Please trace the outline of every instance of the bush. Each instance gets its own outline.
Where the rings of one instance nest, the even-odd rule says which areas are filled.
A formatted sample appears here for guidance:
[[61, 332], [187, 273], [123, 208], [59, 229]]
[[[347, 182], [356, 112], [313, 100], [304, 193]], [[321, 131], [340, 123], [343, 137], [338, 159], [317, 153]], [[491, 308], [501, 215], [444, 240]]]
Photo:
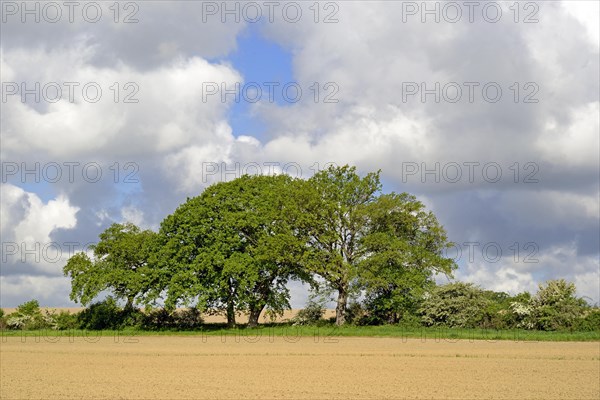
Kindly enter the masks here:
[[600, 308], [593, 308], [593, 309], [586, 311], [582, 317], [578, 319], [575, 325], [575, 329], [578, 331], [600, 331]]
[[348, 306], [346, 310], [346, 322], [350, 324], [357, 325], [365, 325], [365, 319], [367, 315], [365, 310], [361, 303], [357, 302], [351, 302]]
[[175, 327], [175, 320], [172, 314], [164, 308], [157, 309], [152, 309], [146, 313], [143, 321], [142, 328], [148, 330], [155, 330], [166, 329]]
[[537, 329], [550, 331], [574, 328], [578, 320], [583, 314], [585, 306], [584, 302], [575, 296], [576, 289], [574, 283], [569, 283], [562, 279], [549, 281], [544, 285], [539, 285], [539, 289], [535, 296], [531, 302], [533, 320]]
[[325, 312], [325, 309], [323, 304], [314, 300], [310, 300], [304, 309], [300, 310], [297, 314], [291, 321], [294, 325], [314, 325], [318, 323], [322, 318]]
[[407, 313], [404, 313], [398, 323], [398, 325], [399, 325], [406, 328], [418, 328], [422, 326], [422, 320], [419, 316]]
[[171, 312], [163, 308], [155, 309], [148, 311], [144, 316], [141, 326], [143, 329], [150, 330], [176, 329], [181, 330], [188, 330], [200, 328], [204, 322], [200, 312], [197, 308], [192, 307], [184, 310], [175, 310]]
[[20, 329], [25, 330], [42, 329], [50, 327], [50, 323], [42, 314], [37, 300], [31, 300], [18, 306], [15, 312], [6, 317], [6, 325], [11, 329]]
[[121, 314], [120, 325], [121, 328], [128, 327], [141, 328], [143, 325], [145, 319], [145, 315], [140, 309], [134, 308], [121, 310]]
[[420, 311], [423, 323], [428, 326], [441, 326], [463, 328], [472, 328], [481, 326], [484, 319], [484, 312], [490, 301], [486, 299], [482, 290], [470, 283], [457, 282], [435, 287], [425, 297]]
[[173, 313], [174, 324], [177, 329], [186, 330], [191, 329], [195, 329], [201, 326], [204, 322], [198, 309], [194, 307], [183, 310], [177, 311]]
[[121, 310], [114, 299], [115, 298], [109, 297], [106, 300], [92, 304], [77, 315], [77, 320], [81, 329], [97, 330], [110, 329], [120, 329], [123, 325], [123, 315]]
[[58, 330], [64, 330], [75, 329], [79, 327], [78, 318], [78, 314], [72, 314], [67, 311], [61, 311], [57, 314], [52, 314], [51, 319], [52, 317], [52, 328]]

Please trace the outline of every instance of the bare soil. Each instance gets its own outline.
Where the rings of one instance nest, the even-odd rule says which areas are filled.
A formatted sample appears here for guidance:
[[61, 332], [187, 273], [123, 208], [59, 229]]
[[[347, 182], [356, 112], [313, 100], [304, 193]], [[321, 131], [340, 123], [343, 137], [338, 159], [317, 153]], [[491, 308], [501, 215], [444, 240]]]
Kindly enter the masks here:
[[36, 338], [4, 337], [0, 344], [0, 399], [34, 398], [53, 399], [236, 399], [240, 398], [261, 399], [474, 399], [600, 399], [600, 342], [570, 342], [458, 341], [391, 338], [308, 337], [294, 338], [264, 336], [259, 338], [226, 336], [153, 336], [125, 337], [72, 337]]

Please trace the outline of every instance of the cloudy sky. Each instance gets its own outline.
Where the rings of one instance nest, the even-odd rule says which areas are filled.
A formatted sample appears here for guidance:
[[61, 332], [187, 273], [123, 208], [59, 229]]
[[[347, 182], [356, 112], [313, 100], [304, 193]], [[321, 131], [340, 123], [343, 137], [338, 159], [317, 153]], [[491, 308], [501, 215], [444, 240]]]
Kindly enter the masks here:
[[[538, 283], [562, 277], [576, 283], [580, 296], [599, 302], [599, 192], [599, 5], [598, 1], [472, 2], [337, 1], [333, 2], [217, 2], [179, 1], [81, 2], [72, 7], [56, 2], [2, 2], [1, 47], [1, 236], [0, 305], [10, 308], [34, 297], [47, 306], [69, 306], [69, 281], [60, 272], [69, 255], [91, 243], [113, 222], [129, 221], [156, 230], [161, 220], [188, 197], [198, 195], [210, 183], [249, 173], [284, 173], [305, 178], [329, 163], [356, 165], [361, 173], [381, 169], [385, 192], [414, 192], [438, 217], [456, 246], [448, 253], [460, 265], [455, 278], [511, 293], [536, 290]], [[294, 283], [292, 306], [304, 305], [306, 291]]]

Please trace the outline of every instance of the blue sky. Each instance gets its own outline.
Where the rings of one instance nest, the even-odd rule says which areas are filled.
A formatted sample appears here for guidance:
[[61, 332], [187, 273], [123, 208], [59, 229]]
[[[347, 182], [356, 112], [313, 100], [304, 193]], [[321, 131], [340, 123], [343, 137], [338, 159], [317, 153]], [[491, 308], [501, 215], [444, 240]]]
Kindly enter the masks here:
[[[256, 81], [265, 91], [262, 96], [268, 96], [264, 82], [294, 82], [291, 53], [279, 45], [261, 35], [261, 24], [254, 24], [245, 29], [237, 39], [237, 48], [233, 53], [225, 57], [223, 61], [231, 63], [233, 67], [241, 73], [245, 84]], [[233, 102], [229, 113], [229, 120], [235, 136], [244, 135], [253, 136], [262, 141], [267, 128], [264, 122], [252, 112], [252, 103], [245, 101]], [[282, 96], [281, 90], [275, 90], [274, 103], [285, 107], [285, 100]]]

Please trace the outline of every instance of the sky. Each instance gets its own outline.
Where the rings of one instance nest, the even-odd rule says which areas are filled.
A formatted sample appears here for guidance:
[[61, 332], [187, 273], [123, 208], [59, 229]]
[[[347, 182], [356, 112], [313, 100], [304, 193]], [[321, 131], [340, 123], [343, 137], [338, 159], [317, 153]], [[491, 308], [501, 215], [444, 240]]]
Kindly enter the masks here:
[[[328, 164], [356, 166], [361, 175], [380, 169], [384, 192], [410, 192], [419, 198], [444, 226], [455, 245], [448, 253], [459, 265], [454, 278], [512, 294], [537, 290], [538, 284], [561, 277], [575, 283], [579, 294], [593, 304], [600, 301], [600, 163], [599, 1], [475, 2], [346, 1], [250, 2], [150, 1], [77, 3], [1, 1], [0, 72], [2, 84], [0, 150], [1, 161], [0, 206], [1, 263], [0, 272], [0, 306], [13, 307], [34, 297], [47, 307], [75, 306], [69, 299], [70, 282], [61, 272], [69, 256], [94, 242], [111, 223], [130, 221], [146, 229], [158, 230], [161, 221], [189, 197], [199, 195], [208, 185], [249, 173], [284, 173], [305, 179]], [[291, 282], [292, 307], [303, 307], [308, 289]]]

